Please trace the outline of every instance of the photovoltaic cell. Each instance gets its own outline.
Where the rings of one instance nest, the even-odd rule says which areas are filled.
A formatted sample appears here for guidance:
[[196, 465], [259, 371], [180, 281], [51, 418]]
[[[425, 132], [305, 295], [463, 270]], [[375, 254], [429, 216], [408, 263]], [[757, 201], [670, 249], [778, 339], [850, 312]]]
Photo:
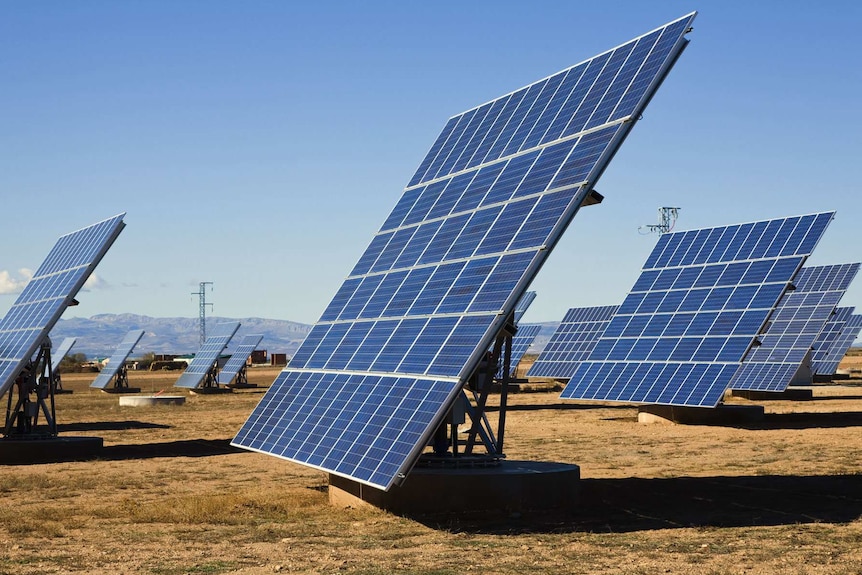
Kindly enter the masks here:
[[586, 360], [579, 364], [560, 397], [568, 399], [585, 399], [684, 406], [714, 406], [718, 404], [743, 359], [783, 294], [833, 218], [834, 211], [809, 215], [729, 226], [663, 234], [649, 257], [641, 275]]
[[10, 388], [18, 375], [32, 357], [62, 314], [110, 247], [125, 225], [122, 220], [125, 214], [120, 214], [101, 222], [60, 237], [46, 258], [0, 323], [0, 397]]
[[730, 384], [731, 389], [781, 392], [785, 390], [814, 344], [858, 270], [860, 263], [803, 268], [793, 283], [796, 289], [785, 293], [769, 321], [766, 332], [758, 338], [761, 344], [752, 348]]
[[542, 326], [534, 324], [524, 324], [519, 326], [516, 333], [512, 339], [512, 350], [510, 360], [510, 373], [514, 378], [519, 363], [541, 331]]
[[[395, 206], [284, 372], [278, 377], [233, 441], [235, 445], [289, 459], [384, 489], [403, 478], [420, 455], [436, 425], [444, 417], [543, 262], [683, 48], [693, 13], [620, 47], [450, 119]], [[372, 396], [388, 400], [386, 411], [373, 411], [384, 421], [373, 425], [360, 409]], [[327, 415], [322, 432], [307, 436], [308, 402]]]
[[224, 385], [229, 385], [233, 379], [246, 364], [246, 362], [263, 338], [263, 335], [245, 335], [221, 370], [218, 375], [218, 383]]
[[588, 357], [619, 306], [598, 306], [594, 307], [571, 308], [566, 314], [542, 352], [527, 373], [527, 377], [547, 377], [565, 379], [571, 378], [577, 365]]
[[107, 388], [113, 378], [119, 371], [134, 348], [143, 336], [145, 332], [144, 330], [131, 330], [118, 345], [108, 362], [98, 375], [90, 386], [91, 388], [102, 389]]
[[61, 362], [68, 354], [76, 342], [76, 337], [68, 337], [63, 340], [59, 347], [52, 351], [51, 355], [52, 367], [52, 373], [57, 373]]
[[[815, 353], [812, 360], [812, 371], [817, 374], [824, 375], [832, 375], [836, 373], [840, 363], [862, 329], [862, 315], [848, 315], [843, 321], [836, 322], [834, 334], [828, 334], [828, 346], [820, 353]], [[838, 308], [844, 310], [848, 310], [852, 312], [853, 308]]]
[[187, 368], [174, 385], [174, 387], [192, 389], [198, 387], [203, 381], [240, 326], [240, 322], [223, 322], [215, 325], [208, 334], [204, 343]]
[[[831, 368], [833, 363], [830, 357], [832, 347], [839, 336], [845, 324], [853, 314], [855, 308], [851, 307], [838, 307], [834, 312], [815, 341], [812, 352], [811, 361], [812, 372], [821, 375], [833, 375], [834, 371], [826, 373]], [[841, 359], [834, 362], [834, 368], [836, 368]]]

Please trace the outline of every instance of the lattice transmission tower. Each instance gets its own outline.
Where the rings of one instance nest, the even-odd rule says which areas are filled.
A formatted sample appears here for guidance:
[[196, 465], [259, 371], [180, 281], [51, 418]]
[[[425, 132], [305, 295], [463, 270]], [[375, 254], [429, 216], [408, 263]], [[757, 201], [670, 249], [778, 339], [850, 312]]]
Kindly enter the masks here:
[[[198, 292], [191, 292], [191, 295], [197, 295], [199, 299], [199, 334], [200, 344], [202, 347], [206, 340], [206, 308], [208, 305], [212, 309], [213, 303], [206, 303], [206, 286], [208, 285], [212, 286], [214, 282], [200, 282]], [[210, 287], [210, 291], [212, 291], [213, 287]]]
[[649, 224], [638, 228], [639, 230], [647, 230], [643, 234], [654, 233], [664, 234], [672, 230], [678, 218], [680, 207], [661, 207], [658, 209], [659, 215], [659, 224]]

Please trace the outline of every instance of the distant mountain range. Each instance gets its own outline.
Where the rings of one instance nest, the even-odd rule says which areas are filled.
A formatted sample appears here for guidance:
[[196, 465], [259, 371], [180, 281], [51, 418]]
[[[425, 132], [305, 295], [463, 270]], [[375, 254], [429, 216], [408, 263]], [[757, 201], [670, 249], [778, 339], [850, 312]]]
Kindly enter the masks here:
[[[128, 331], [140, 328], [146, 332], [131, 356], [137, 357], [149, 352], [169, 354], [191, 354], [199, 349], [199, 318], [160, 318], [131, 314], [100, 314], [87, 318], [60, 319], [50, 334], [54, 345], [58, 345], [66, 337], [76, 337], [77, 341], [71, 353], [85, 353], [89, 358], [110, 356]], [[238, 321], [242, 324], [232, 342], [237, 343], [243, 335], [262, 334], [264, 338], [258, 347], [272, 353], [285, 353], [291, 357], [311, 329], [311, 325], [290, 321], [259, 318], [227, 318], [214, 316], [207, 318], [207, 325], [212, 326], [223, 321]]]
[[[55, 346], [66, 337], [76, 337], [77, 341], [71, 353], [84, 353], [89, 358], [110, 356], [118, 344], [130, 330], [141, 329], [146, 332], [131, 356], [138, 357], [148, 352], [163, 354], [188, 354], [196, 352], [199, 347], [199, 318], [160, 318], [131, 314], [101, 314], [86, 318], [61, 319], [55, 326], [50, 335]], [[262, 334], [264, 338], [258, 347], [272, 353], [285, 353], [292, 356], [311, 329], [311, 325], [291, 321], [260, 318], [238, 318], [208, 317], [207, 326], [226, 321], [238, 321], [242, 324], [233, 340], [234, 345], [245, 335]], [[540, 333], [528, 353], [540, 353], [557, 327], [558, 322], [544, 322]], [[228, 351], [234, 346], [230, 344]]]

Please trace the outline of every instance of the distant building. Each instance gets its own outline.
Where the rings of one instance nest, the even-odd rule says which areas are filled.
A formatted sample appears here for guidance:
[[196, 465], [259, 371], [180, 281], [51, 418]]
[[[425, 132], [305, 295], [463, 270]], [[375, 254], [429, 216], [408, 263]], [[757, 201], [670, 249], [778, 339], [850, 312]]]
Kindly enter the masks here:
[[267, 350], [254, 350], [251, 354], [247, 361], [247, 365], [262, 364], [266, 364], [268, 361], [268, 355]]
[[271, 353], [270, 356], [270, 365], [275, 366], [286, 366], [288, 362], [286, 353]]

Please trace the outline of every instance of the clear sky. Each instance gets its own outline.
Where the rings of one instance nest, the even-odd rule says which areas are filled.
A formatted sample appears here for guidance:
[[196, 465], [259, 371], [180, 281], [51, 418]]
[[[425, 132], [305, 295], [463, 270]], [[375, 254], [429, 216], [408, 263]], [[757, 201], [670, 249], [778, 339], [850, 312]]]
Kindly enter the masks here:
[[[20, 269], [37, 267], [59, 236], [125, 210], [127, 226], [96, 272], [99, 280], [64, 317], [126, 312], [157, 316], [197, 316], [197, 282], [211, 280], [215, 315], [315, 322], [399, 197], [402, 190], [449, 117], [588, 58], [694, 10], [699, 10], [690, 44], [596, 187], [606, 201], [581, 211], [531, 287], [540, 294], [523, 321], [559, 321], [568, 307], [621, 303], [658, 236], [638, 234], [640, 225], [655, 223], [658, 206], [681, 206], [678, 230], [832, 210], [838, 213], [810, 264], [845, 263], [862, 259], [859, 240], [862, 175], [860, 31], [862, 2], [542, 2], [244, 2], [152, 1], [0, 2], [0, 206], [0, 292], [25, 279]], [[862, 278], [858, 278], [841, 304], [862, 306]], [[15, 294], [0, 295], [0, 314], [13, 303]]]

